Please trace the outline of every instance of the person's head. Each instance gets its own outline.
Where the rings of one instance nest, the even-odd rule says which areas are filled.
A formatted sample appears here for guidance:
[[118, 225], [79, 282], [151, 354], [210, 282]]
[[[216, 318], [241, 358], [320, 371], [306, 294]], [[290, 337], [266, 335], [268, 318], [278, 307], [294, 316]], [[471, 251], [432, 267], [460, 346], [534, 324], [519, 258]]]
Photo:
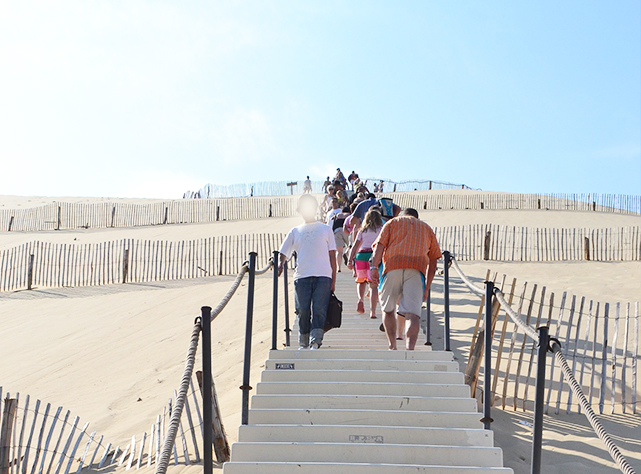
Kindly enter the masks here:
[[336, 179], [335, 181], [334, 179], [333, 185], [336, 189], [340, 188], [341, 189], [343, 188], [342, 184], [340, 180]]
[[401, 213], [401, 215], [406, 216], [410, 216], [418, 219], [419, 218], [419, 214], [418, 213], [415, 209], [411, 208], [405, 208]]
[[308, 175], [307, 177], [305, 178], [309, 180], [310, 179]]
[[368, 193], [366, 197], [368, 198], [366, 199], [375, 199], [376, 197], [374, 193]]
[[316, 220], [316, 216], [318, 208], [318, 203], [312, 195], [308, 194], [303, 194], [298, 201], [298, 205], [297, 210], [306, 222], [313, 222]]
[[326, 179], [328, 182], [330, 179], [330, 178], [328, 175]]
[[364, 222], [361, 228], [364, 231], [371, 230], [375, 230], [383, 226], [382, 216], [380, 211], [378, 207], [372, 206], [366, 213], [364, 217]]
[[340, 189], [337, 193], [337, 196], [341, 199], [347, 200], [347, 194], [345, 190], [344, 189]]
[[338, 209], [339, 207], [339, 202], [338, 198], [333, 198], [331, 202], [332, 209]]
[[358, 202], [354, 202], [350, 205], [349, 210], [350, 211], [348, 212], [353, 213], [357, 206], [358, 206]]
[[333, 185], [329, 185], [327, 188], [327, 191], [329, 195], [334, 195], [335, 189]]
[[345, 213], [349, 213], [351, 212], [350, 207], [351, 206], [345, 206], [342, 208], [342, 212]]
[[354, 174], [356, 172], [354, 170], [350, 173]]

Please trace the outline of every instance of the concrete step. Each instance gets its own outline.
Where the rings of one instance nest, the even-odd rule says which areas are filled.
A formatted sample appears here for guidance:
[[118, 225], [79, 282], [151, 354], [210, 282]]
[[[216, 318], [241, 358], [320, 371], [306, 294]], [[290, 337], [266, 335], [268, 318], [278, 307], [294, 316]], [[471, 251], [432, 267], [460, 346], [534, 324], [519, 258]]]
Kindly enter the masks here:
[[320, 442], [353, 443], [399, 444], [478, 446], [493, 447], [493, 434], [492, 430], [424, 427], [392, 427], [317, 425], [312, 426], [292, 425], [240, 425], [238, 440], [242, 442]]
[[301, 395], [278, 394], [276, 395], [254, 395], [251, 399], [251, 408], [262, 409], [306, 408], [313, 409], [328, 409], [332, 408], [351, 409], [390, 410], [429, 411], [468, 412], [476, 411], [477, 405], [476, 399], [468, 398], [434, 397], [400, 396], [356, 395], [311, 395], [307, 394]]
[[438, 466], [382, 464], [330, 463], [295, 462], [291, 463], [265, 462], [230, 462], [223, 464], [223, 474], [344, 474], [468, 474], [514, 474], [513, 469], [498, 467], [447, 466]]
[[[446, 372], [457, 372], [459, 369], [458, 363], [451, 361], [396, 360], [374, 359], [293, 359], [269, 360], [265, 362], [265, 370], [311, 370], [315, 369], [336, 370], [388, 370]], [[319, 357], [322, 356], [322, 348], [319, 352]]]
[[269, 353], [269, 360], [284, 359], [373, 359], [396, 360], [418, 360], [441, 361], [453, 361], [453, 353], [444, 351], [414, 351], [364, 350], [347, 350], [317, 351], [311, 351], [292, 349], [285, 349], [283, 350], [271, 350]]
[[502, 452], [499, 448], [487, 447], [462, 446], [414, 445], [382, 445], [366, 443], [268, 443], [238, 442], [231, 445], [231, 461], [278, 462], [327, 462], [408, 464], [425, 465], [441, 465], [499, 467], [503, 465]]
[[256, 388], [256, 395], [285, 394], [293, 395], [298, 394], [323, 395], [337, 394], [348, 395], [377, 395], [400, 396], [439, 397], [448, 397], [461, 398], [470, 397], [470, 387], [462, 384], [428, 384], [400, 383], [348, 382], [259, 382]]
[[469, 412], [418, 411], [350, 409], [311, 409], [307, 408], [291, 409], [257, 409], [251, 408], [249, 412], [249, 424], [290, 424], [313, 425], [353, 425], [386, 426], [444, 427], [449, 428], [470, 428], [477, 429], [483, 426], [479, 419], [483, 416], [475, 411]]
[[261, 382], [352, 382], [356, 381], [361, 382], [417, 383], [456, 384], [464, 384], [464, 375], [459, 372], [451, 372], [380, 370], [363, 371], [359, 370], [329, 370], [325, 369], [315, 370], [266, 370], [261, 373]]

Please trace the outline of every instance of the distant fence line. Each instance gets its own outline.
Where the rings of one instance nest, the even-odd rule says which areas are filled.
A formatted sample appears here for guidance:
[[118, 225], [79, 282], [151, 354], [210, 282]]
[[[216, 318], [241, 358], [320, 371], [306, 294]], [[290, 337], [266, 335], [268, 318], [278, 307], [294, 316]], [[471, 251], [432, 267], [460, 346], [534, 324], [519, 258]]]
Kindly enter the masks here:
[[[105, 202], [97, 203], [52, 203], [44, 206], [22, 209], [0, 209], [0, 232], [68, 230], [84, 228], [118, 228], [155, 225], [205, 223], [223, 221], [295, 216], [298, 196], [279, 197], [253, 197], [226, 199], [208, 199], [176, 200], [145, 204], [136, 204]], [[412, 207], [418, 210], [504, 210], [509, 209], [532, 210], [566, 210], [631, 214], [641, 214], [641, 196], [630, 196], [606, 194], [573, 194], [533, 195], [486, 193], [443, 194], [426, 192], [412, 193], [385, 193], [381, 195], [393, 198], [394, 202], [403, 208]]]
[[[281, 234], [253, 234], [215, 237], [175, 242], [127, 239], [91, 244], [63, 244], [40, 242], [30, 242], [0, 252], [0, 291], [12, 291], [32, 288], [93, 286], [129, 282], [146, 282], [195, 278], [204, 276], [236, 274], [251, 250], [259, 253], [258, 265], [264, 265], [286, 236]], [[440, 246], [454, 253], [459, 261], [477, 261], [481, 260], [542, 262], [547, 261], [641, 261], [641, 227], [624, 227], [611, 229], [553, 228], [534, 228], [480, 225], [434, 227]]]
[[[305, 178], [295, 181], [278, 181], [243, 184], [221, 185], [208, 184], [196, 192], [190, 191], [184, 192], [183, 199], [206, 198], [227, 198], [261, 196], [285, 196], [295, 194], [302, 194]], [[434, 180], [423, 180], [395, 181], [387, 179], [373, 178], [361, 179], [372, 191], [374, 183], [383, 182], [385, 192], [421, 191], [445, 189], [474, 189], [464, 184], [458, 184]], [[313, 180], [311, 184], [313, 193], [323, 193], [324, 180]]]
[[11, 291], [38, 288], [96, 286], [120, 283], [161, 281], [194, 278], [206, 276], [236, 274], [251, 251], [258, 251], [258, 265], [264, 265], [285, 238], [284, 234], [248, 234], [237, 236], [223, 236], [174, 242], [126, 239], [92, 244], [63, 244], [40, 242], [31, 242], [0, 252], [0, 291]]

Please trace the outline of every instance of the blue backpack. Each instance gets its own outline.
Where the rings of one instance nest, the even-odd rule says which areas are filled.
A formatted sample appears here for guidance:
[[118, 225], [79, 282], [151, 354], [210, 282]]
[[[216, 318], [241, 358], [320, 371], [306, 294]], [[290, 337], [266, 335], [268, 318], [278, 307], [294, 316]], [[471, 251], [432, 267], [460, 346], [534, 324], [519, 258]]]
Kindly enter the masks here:
[[384, 220], [388, 220], [394, 218], [394, 206], [392, 198], [381, 198], [377, 200], [380, 206], [382, 211], [382, 216]]

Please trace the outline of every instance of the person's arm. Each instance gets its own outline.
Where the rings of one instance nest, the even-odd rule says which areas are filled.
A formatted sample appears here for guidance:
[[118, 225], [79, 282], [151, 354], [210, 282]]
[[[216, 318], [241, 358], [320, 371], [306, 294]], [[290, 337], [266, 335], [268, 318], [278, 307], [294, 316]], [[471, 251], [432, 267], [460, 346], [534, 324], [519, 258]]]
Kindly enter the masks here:
[[278, 276], [280, 277], [283, 271], [285, 265], [287, 261], [287, 256], [281, 253], [280, 254], [278, 270]]
[[423, 296], [423, 301], [426, 301], [427, 299], [431, 284], [433, 280], [437, 267], [437, 259], [430, 259], [428, 266], [426, 277], [424, 297]]
[[379, 275], [378, 268], [381, 262], [384, 251], [384, 246], [380, 243], [375, 245], [373, 254], [370, 260], [370, 277], [373, 283], [377, 284], [379, 280]]
[[348, 268], [351, 269], [353, 268], [353, 262], [357, 253], [360, 248], [361, 244], [361, 242], [358, 238], [353, 244], [348, 257]]
[[353, 216], [351, 221], [352, 229], [352, 234], [354, 241], [360, 229], [361, 225], [361, 219], [355, 216]]
[[332, 280], [331, 291], [333, 292], [335, 291], [336, 281], [337, 270], [336, 261], [336, 251], [334, 250], [330, 250], [329, 253], [330, 263], [332, 270]]

